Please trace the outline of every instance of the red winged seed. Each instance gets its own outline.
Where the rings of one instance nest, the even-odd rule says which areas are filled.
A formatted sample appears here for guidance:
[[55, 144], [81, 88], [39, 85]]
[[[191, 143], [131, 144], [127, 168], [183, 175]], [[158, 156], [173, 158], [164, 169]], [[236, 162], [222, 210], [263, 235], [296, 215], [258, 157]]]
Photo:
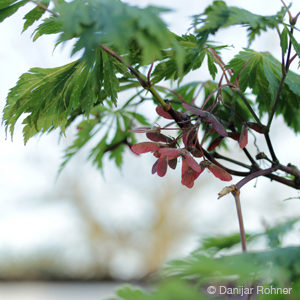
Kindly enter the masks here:
[[140, 133], [144, 133], [148, 132], [152, 130], [152, 127], [140, 127], [133, 129], [129, 130], [129, 132]]
[[195, 107], [185, 103], [181, 104], [189, 111], [197, 115], [198, 115], [203, 118], [207, 118], [208, 116], [208, 112], [206, 111], [201, 110]]
[[210, 113], [206, 111], [204, 111], [192, 106], [185, 103], [181, 104], [189, 111], [195, 114], [200, 116], [205, 122], [210, 122], [215, 130], [221, 135], [224, 136], [228, 136], [228, 134], [223, 125], [219, 122], [215, 116]]
[[167, 112], [164, 110], [162, 106], [157, 106], [156, 109], [156, 111], [158, 115], [163, 117], [167, 119], [173, 119], [171, 115]]
[[247, 146], [248, 140], [248, 127], [245, 125], [242, 126], [242, 127], [240, 136], [239, 141], [240, 148], [245, 148], [246, 144]]
[[177, 158], [173, 158], [175, 159], [168, 160], [168, 164], [170, 168], [175, 169], [176, 169], [177, 163]]
[[202, 172], [198, 173], [191, 168], [189, 166], [185, 159], [183, 159], [182, 162], [182, 176], [181, 183], [187, 187], [190, 188], [192, 188], [194, 184], [194, 182], [198, 177], [201, 173]]
[[157, 167], [159, 159], [158, 158], [154, 164], [153, 164], [151, 172], [153, 173], [151, 174], [155, 174], [157, 171]]
[[218, 136], [216, 139], [211, 142], [207, 150], [210, 152], [212, 151], [220, 144], [224, 137], [222, 136]]
[[172, 139], [158, 132], [147, 132], [146, 134], [147, 138], [151, 140], [151, 141], [158, 142], [170, 143], [172, 140]]
[[230, 181], [232, 180], [232, 176], [225, 170], [218, 166], [212, 163], [208, 166], [208, 168], [214, 175], [216, 177], [223, 181]]
[[134, 153], [139, 154], [150, 152], [151, 152], [155, 151], [159, 149], [159, 145], [158, 143], [150, 142], [142, 142], [131, 146], [131, 149]]
[[166, 148], [160, 148], [158, 152], [163, 155], [166, 156], [173, 156], [177, 157], [183, 154], [182, 150], [183, 151], [182, 149]]
[[158, 160], [157, 168], [157, 172], [158, 176], [162, 177], [166, 174], [167, 170], [168, 163], [167, 162], [167, 158], [165, 157], [160, 157]]
[[193, 158], [186, 150], [184, 154], [187, 164], [188, 162], [188, 164], [194, 171], [198, 172], [198, 173], [203, 171], [202, 167], [198, 164], [194, 158]]
[[226, 137], [227, 135], [228, 137], [228, 134], [224, 127], [216, 118], [216, 117], [211, 114], [209, 114], [209, 118], [205, 118], [205, 121], [210, 122], [215, 130], [222, 136]]

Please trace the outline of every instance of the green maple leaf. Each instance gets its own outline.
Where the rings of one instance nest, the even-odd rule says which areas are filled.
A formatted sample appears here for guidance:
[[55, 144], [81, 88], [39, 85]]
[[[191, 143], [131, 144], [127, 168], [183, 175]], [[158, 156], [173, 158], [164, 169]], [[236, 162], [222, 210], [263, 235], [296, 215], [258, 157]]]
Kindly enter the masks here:
[[[252, 89], [253, 94], [255, 94], [260, 114], [270, 113], [272, 109], [279, 86], [282, 75], [281, 72], [281, 63], [277, 60], [268, 52], [258, 52], [248, 49], [246, 49], [235, 56], [227, 66], [234, 70], [233, 82], [238, 79], [240, 90], [245, 91], [247, 87]], [[299, 84], [300, 80], [300, 76], [291, 71], [289, 71], [283, 85], [276, 113], [276, 115], [282, 115], [286, 123], [290, 127], [296, 132], [300, 132], [300, 89]]]
[[196, 29], [199, 39], [204, 43], [210, 34], [214, 34], [221, 28], [225, 28], [234, 25], [241, 25], [247, 28], [249, 44], [255, 39], [256, 35], [260, 35], [261, 31], [265, 31], [269, 28], [275, 28], [278, 24], [282, 22], [285, 10], [283, 9], [275, 15], [271, 16], [263, 16], [251, 13], [250, 11], [236, 7], [231, 7], [227, 6], [225, 2], [220, 0], [212, 2], [214, 3], [207, 7], [203, 14], [195, 15], [194, 18], [193, 25]]

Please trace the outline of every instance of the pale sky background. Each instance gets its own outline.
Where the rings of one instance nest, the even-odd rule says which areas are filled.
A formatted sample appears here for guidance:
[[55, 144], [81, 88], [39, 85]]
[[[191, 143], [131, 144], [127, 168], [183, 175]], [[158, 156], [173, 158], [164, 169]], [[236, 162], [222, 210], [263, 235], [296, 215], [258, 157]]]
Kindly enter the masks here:
[[[93, 205], [105, 222], [118, 223], [125, 227], [142, 223], [144, 219], [151, 217], [151, 197], [155, 189], [160, 189], [171, 181], [180, 185], [179, 173], [169, 174], [162, 179], [149, 173], [154, 160], [149, 156], [136, 157], [129, 152], [125, 157], [122, 172], [118, 171], [111, 162], [107, 161], [104, 178], [86, 159], [86, 152], [80, 153], [67, 167], [56, 182], [56, 176], [64, 149], [71, 141], [71, 136], [58, 142], [58, 136], [54, 134], [33, 138], [24, 147], [20, 123], [16, 129], [13, 141], [5, 135], [4, 126], [0, 128], [0, 251], [8, 252], [25, 253], [33, 249], [46, 247], [49, 242], [62, 251], [71, 245], [76, 246], [76, 251], [66, 250], [65, 255], [67, 260], [70, 253], [75, 257], [82, 257], [86, 251], [81, 244], [82, 238], [77, 230], [80, 224], [76, 217], [76, 213], [68, 201], [63, 201], [69, 187], [63, 184], [76, 174], [89, 202]], [[59, 48], [52, 53], [55, 37], [49, 36], [43, 37], [34, 43], [30, 41], [31, 29], [20, 35], [23, 24], [22, 17], [27, 9], [20, 9], [17, 14], [0, 25], [0, 102], [0, 108], [4, 108], [5, 98], [10, 88], [14, 86], [20, 75], [32, 67], [55, 67], [74, 59], [69, 59], [70, 47]], [[213, 179], [211, 174], [206, 173], [197, 180], [192, 193], [193, 199], [187, 203], [191, 206], [191, 216], [197, 232], [186, 246], [178, 252], [186, 253], [195, 246], [199, 235], [203, 236], [206, 232], [215, 233], [237, 232], [238, 226], [233, 199], [229, 196], [217, 202], [217, 193], [227, 184]], [[300, 200], [282, 201], [288, 197], [299, 196], [298, 192], [276, 183], [270, 184], [269, 180], [261, 177], [256, 183], [252, 182], [243, 188], [241, 195], [246, 231], [262, 230], [264, 220], [270, 225], [289, 217], [299, 216]], [[173, 12], [165, 16], [165, 20], [176, 33], [183, 34], [190, 23], [188, 16], [201, 12], [211, 1], [199, 1], [193, 0], [179, 1], [169, 0], [161, 1], [134, 0], [126, 2], [143, 6], [150, 3], [156, 5], [175, 8]], [[292, 131], [285, 128], [280, 118], [275, 121], [271, 133], [279, 159], [285, 164], [292, 162], [300, 167], [300, 158], [299, 154], [300, 140]], [[228, 5], [240, 6], [255, 13], [267, 15], [276, 13], [281, 8], [281, 2], [276, 0], [226, 1]], [[225, 44], [233, 45], [236, 52], [247, 46], [245, 30], [237, 27], [229, 30], [221, 30], [215, 39]], [[264, 33], [254, 42], [253, 47], [260, 51], [268, 50], [279, 59], [278, 35], [274, 32]], [[190, 76], [189, 80], [209, 78], [205, 67], [201, 72]], [[297, 13], [300, 9], [300, 1], [293, 1], [292, 12]], [[225, 61], [231, 58], [231, 51], [224, 51]], [[300, 242], [292, 236], [285, 244]], [[237, 182], [239, 178], [234, 178], [233, 183]], [[184, 198], [181, 205], [186, 206]], [[298, 63], [294, 62], [294, 70]], [[185, 186], [179, 189], [186, 190]]]

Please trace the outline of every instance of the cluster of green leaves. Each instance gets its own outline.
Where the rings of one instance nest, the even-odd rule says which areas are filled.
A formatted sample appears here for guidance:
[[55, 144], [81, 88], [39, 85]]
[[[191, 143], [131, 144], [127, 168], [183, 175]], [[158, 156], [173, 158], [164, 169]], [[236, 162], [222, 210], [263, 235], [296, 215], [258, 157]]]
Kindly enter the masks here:
[[179, 83], [183, 79], [185, 75], [191, 72], [200, 68], [206, 56], [209, 71], [214, 80], [216, 75], [217, 71], [216, 63], [211, 52], [208, 49], [213, 48], [216, 53], [219, 53], [219, 50], [227, 46], [216, 46], [212, 44], [199, 44], [196, 36], [192, 34], [188, 34], [190, 35], [176, 36], [177, 41], [181, 47], [180, 56], [181, 54], [180, 61], [182, 61], [183, 66], [179, 70], [177, 61], [178, 53], [174, 49], [170, 50], [163, 51], [163, 60], [157, 64], [152, 75], [152, 82], [155, 83], [159, 82], [163, 80], [178, 80]]
[[144, 64], [149, 63], [161, 57], [161, 49], [172, 47], [172, 43], [176, 41], [165, 24], [159, 17], [160, 13], [168, 11], [165, 9], [150, 6], [143, 9], [126, 4], [118, 0], [100, 0], [88, 1], [88, 5], [83, 5], [82, 0], [76, 0], [61, 5], [56, 8], [59, 15], [58, 20], [62, 25], [62, 33], [59, 40], [69, 40], [74, 37], [78, 39], [74, 47], [73, 52], [74, 53], [82, 49], [87, 53], [92, 52], [101, 44], [105, 44], [111, 46], [119, 53], [128, 53], [128, 50], [134, 43], [141, 52], [142, 59]]
[[78, 124], [76, 137], [72, 145], [67, 148], [65, 153], [64, 160], [61, 166], [61, 170], [76, 153], [89, 143], [96, 139], [96, 145], [93, 146], [88, 157], [100, 170], [103, 165], [103, 158], [106, 153], [110, 153], [109, 158], [114, 160], [116, 166], [121, 167], [123, 160], [123, 154], [126, 145], [130, 145], [136, 143], [135, 135], [129, 131], [132, 126], [139, 124], [146, 126], [150, 125], [149, 124], [144, 116], [136, 112], [126, 108], [129, 103], [128, 101], [124, 106], [119, 109], [114, 109], [112, 105], [107, 107], [99, 104], [92, 109], [91, 114], [95, 117], [83, 120]]
[[[216, 1], [206, 9], [203, 14], [195, 15], [193, 21], [194, 33], [178, 36], [169, 31], [165, 23], [161, 20], [160, 14], [169, 10], [156, 7], [137, 8], [117, 0], [92, 0], [85, 2], [78, 0], [67, 2], [63, 0], [51, 2], [47, 0], [43, 0], [25, 15], [24, 31], [41, 18], [45, 12], [45, 8], [52, 7], [49, 11], [52, 15], [42, 20], [34, 32], [33, 41], [46, 34], [59, 34], [57, 43], [75, 40], [72, 54], [82, 50], [82, 58], [67, 65], [51, 69], [34, 68], [21, 76], [17, 84], [9, 93], [4, 113], [4, 123], [12, 135], [17, 121], [25, 115], [23, 132], [25, 143], [37, 133], [45, 133], [57, 128], [63, 133], [80, 116], [87, 118], [87, 128], [97, 121], [89, 119], [94, 108], [102, 107], [106, 114], [116, 119], [115, 110], [104, 110], [112, 104], [116, 105], [119, 92], [138, 87], [140, 83], [126, 70], [126, 64], [121, 63], [100, 48], [100, 44], [108, 46], [121, 56], [123, 60], [132, 64], [138, 69], [156, 61], [150, 80], [154, 85], [164, 80], [178, 80], [179, 85], [185, 75], [200, 68], [206, 60], [211, 77], [215, 79], [218, 70], [214, 53], [221, 56], [221, 49], [227, 46], [217, 46], [206, 40], [219, 29], [239, 24], [247, 27], [250, 41], [263, 30], [278, 27], [283, 21], [284, 9], [274, 16], [260, 16], [236, 7], [229, 7], [222, 1]], [[268, 53], [260, 53], [247, 49], [237, 55], [228, 65], [234, 72], [233, 81], [238, 80], [242, 92], [249, 86], [256, 97], [258, 109], [261, 114], [270, 112], [281, 77], [281, 64]], [[299, 110], [300, 106], [300, 93], [298, 85], [299, 75], [289, 72], [283, 87], [280, 101], [276, 113], [283, 115], [287, 124], [297, 132], [300, 130]], [[225, 87], [222, 91], [222, 100], [225, 105], [218, 106], [218, 117], [228, 125], [230, 119], [240, 131], [242, 122], [249, 121], [251, 117], [246, 107], [231, 89]], [[205, 98], [218, 86], [212, 81], [192, 82], [178, 87], [175, 91], [190, 104], [195, 100], [197, 89], [204, 86]], [[0, 7], [0, 22], [12, 15], [29, 1], [4, 0]], [[66, 162], [81, 148], [78, 143], [86, 132], [85, 140], [89, 141], [89, 131], [83, 130], [66, 153]], [[295, 50], [299, 52], [299, 45], [286, 26], [282, 32], [281, 45], [286, 52], [288, 36], [292, 39]], [[114, 136], [114, 132], [99, 131], [100, 145], [108, 145], [107, 136]], [[174, 109], [183, 110], [182, 106], [176, 104], [177, 96], [159, 88], [167, 99], [174, 100]], [[102, 126], [103, 118], [98, 120], [97, 126]], [[236, 114], [232, 114], [228, 107], [234, 108]], [[209, 106], [215, 98], [213, 96], [207, 104]], [[97, 165], [102, 166], [100, 158]]]
[[[276, 248], [282, 244], [273, 241], [280, 241], [283, 236], [295, 228], [295, 224], [299, 223], [299, 218], [286, 221], [273, 227], [269, 227], [265, 231], [248, 235], [247, 239], [254, 242], [258, 238], [264, 238], [268, 240], [274, 248], [270, 250], [237, 254], [223, 254], [239, 243], [239, 234], [223, 235], [203, 239], [201, 247], [189, 255], [187, 258], [170, 262], [165, 268], [162, 273], [163, 279], [161, 284], [154, 288], [151, 288], [152, 292], [146, 292], [140, 289], [132, 288], [127, 286], [121, 289], [117, 293], [117, 297], [110, 300], [129, 300], [176, 299], [180, 300], [185, 299], [211, 299], [206, 292], [206, 287], [211, 285], [215, 286], [222, 285], [227, 285], [231, 287], [249, 286], [254, 286], [259, 285], [267, 287], [292, 287], [292, 294], [295, 299], [300, 296], [300, 265], [299, 261], [300, 255], [300, 247], [290, 247]], [[284, 299], [285, 295], [280, 295], [259, 295], [258, 299], [279, 299]]]
[[39, 132], [44, 133], [59, 127], [64, 132], [74, 111], [89, 116], [91, 110], [95, 105], [102, 104], [104, 100], [108, 98], [112, 103], [116, 104], [117, 96], [119, 89], [119, 81], [116, 75], [118, 71], [122, 72], [126, 75], [127, 71], [120, 63], [103, 51], [99, 49], [95, 52], [93, 64], [78, 60], [69, 64], [60, 67], [48, 69], [34, 68], [21, 76], [16, 86], [12, 88], [7, 98], [7, 102], [4, 111], [4, 118], [6, 126], [10, 129], [11, 134], [13, 134], [15, 124], [22, 114], [26, 113], [28, 114], [23, 121], [24, 127], [23, 131], [25, 143], [31, 137]]
[[[241, 90], [245, 91], [247, 87], [251, 88], [254, 95], [256, 95], [256, 104], [261, 115], [264, 113], [270, 113], [276, 97], [282, 75], [282, 68], [281, 63], [274, 58], [269, 52], [257, 52], [250, 49], [246, 49], [237, 55], [229, 62], [228, 66], [234, 70], [234, 76], [232, 77], [233, 83], [237, 78]], [[286, 123], [290, 127], [296, 132], [300, 132], [300, 88], [299, 84], [300, 80], [300, 76], [292, 71], [289, 71], [282, 87], [278, 109], [276, 112], [277, 115], [282, 115]]]

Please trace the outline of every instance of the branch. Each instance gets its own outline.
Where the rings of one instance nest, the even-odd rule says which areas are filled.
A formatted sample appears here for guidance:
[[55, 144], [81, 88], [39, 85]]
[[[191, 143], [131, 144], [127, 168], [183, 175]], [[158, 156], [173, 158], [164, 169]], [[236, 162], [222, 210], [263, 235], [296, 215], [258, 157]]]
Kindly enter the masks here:
[[250, 174], [241, 180], [236, 184], [236, 187], [239, 189], [241, 189], [241, 187], [250, 181], [260, 176], [264, 176], [273, 172], [277, 170], [277, 167], [273, 167], [266, 169], [257, 171]]
[[149, 83], [144, 75], [139, 72], [128, 63], [118, 54], [108, 47], [104, 45], [100, 45], [101, 48], [110, 55], [126, 66], [137, 79], [141, 85], [145, 90], [149, 90], [153, 96], [160, 104], [165, 110], [169, 107], [168, 105], [161, 97], [153, 87], [149, 85]]
[[[272, 109], [271, 114], [270, 114], [267, 126], [267, 132], [269, 131], [273, 118], [275, 114], [278, 102], [279, 102], [280, 96], [283, 86], [285, 80], [289, 69], [290, 63], [290, 58], [292, 46], [291, 38], [290, 37], [289, 42], [288, 51], [286, 61], [286, 65], [282, 67], [283, 73], [282, 71], [282, 76], [277, 92]], [[293, 34], [293, 28], [291, 28], [290, 33]], [[291, 19], [291, 16], [289, 10], [288, 11]]]
[[264, 176], [282, 184], [286, 185], [295, 189], [296, 189], [300, 190], [300, 183], [295, 180], [290, 180], [283, 177], [277, 176], [279, 175], [271, 174], [265, 174], [267, 175], [262, 175]]
[[242, 213], [240, 199], [240, 191], [241, 190], [237, 189], [233, 191], [232, 192], [232, 193], [235, 199], [236, 208], [238, 217], [240, 233], [242, 249], [244, 253], [245, 252], [247, 251], [246, 242], [246, 238], [244, 226]]
[[246, 98], [243, 94], [240, 89], [236, 88], [232, 90], [236, 91], [244, 103], [247, 107], [250, 112], [257, 123], [261, 126], [263, 126], [260, 120], [254, 111], [251, 106], [248, 102]]
[[283, 73], [278, 89], [276, 95], [274, 102], [269, 118], [267, 125], [267, 131], [269, 131], [273, 118], [274, 117], [278, 102], [279, 102], [280, 96], [283, 86], [286, 77], [286, 73]]
[[238, 161], [224, 156], [216, 152], [212, 153], [212, 155], [214, 158], [222, 159], [224, 160], [235, 164], [241, 166], [250, 170], [251, 168], [251, 166]]
[[49, 12], [50, 13], [55, 17], [58, 17], [59, 15], [53, 11], [51, 10], [46, 6], [40, 3], [33, 0], [29, 0], [45, 11]]
[[265, 134], [264, 132], [265, 139], [269, 150], [273, 161], [276, 163], [278, 163], [278, 159], [277, 158], [274, 150], [270, 139], [269, 134], [267, 131]]

